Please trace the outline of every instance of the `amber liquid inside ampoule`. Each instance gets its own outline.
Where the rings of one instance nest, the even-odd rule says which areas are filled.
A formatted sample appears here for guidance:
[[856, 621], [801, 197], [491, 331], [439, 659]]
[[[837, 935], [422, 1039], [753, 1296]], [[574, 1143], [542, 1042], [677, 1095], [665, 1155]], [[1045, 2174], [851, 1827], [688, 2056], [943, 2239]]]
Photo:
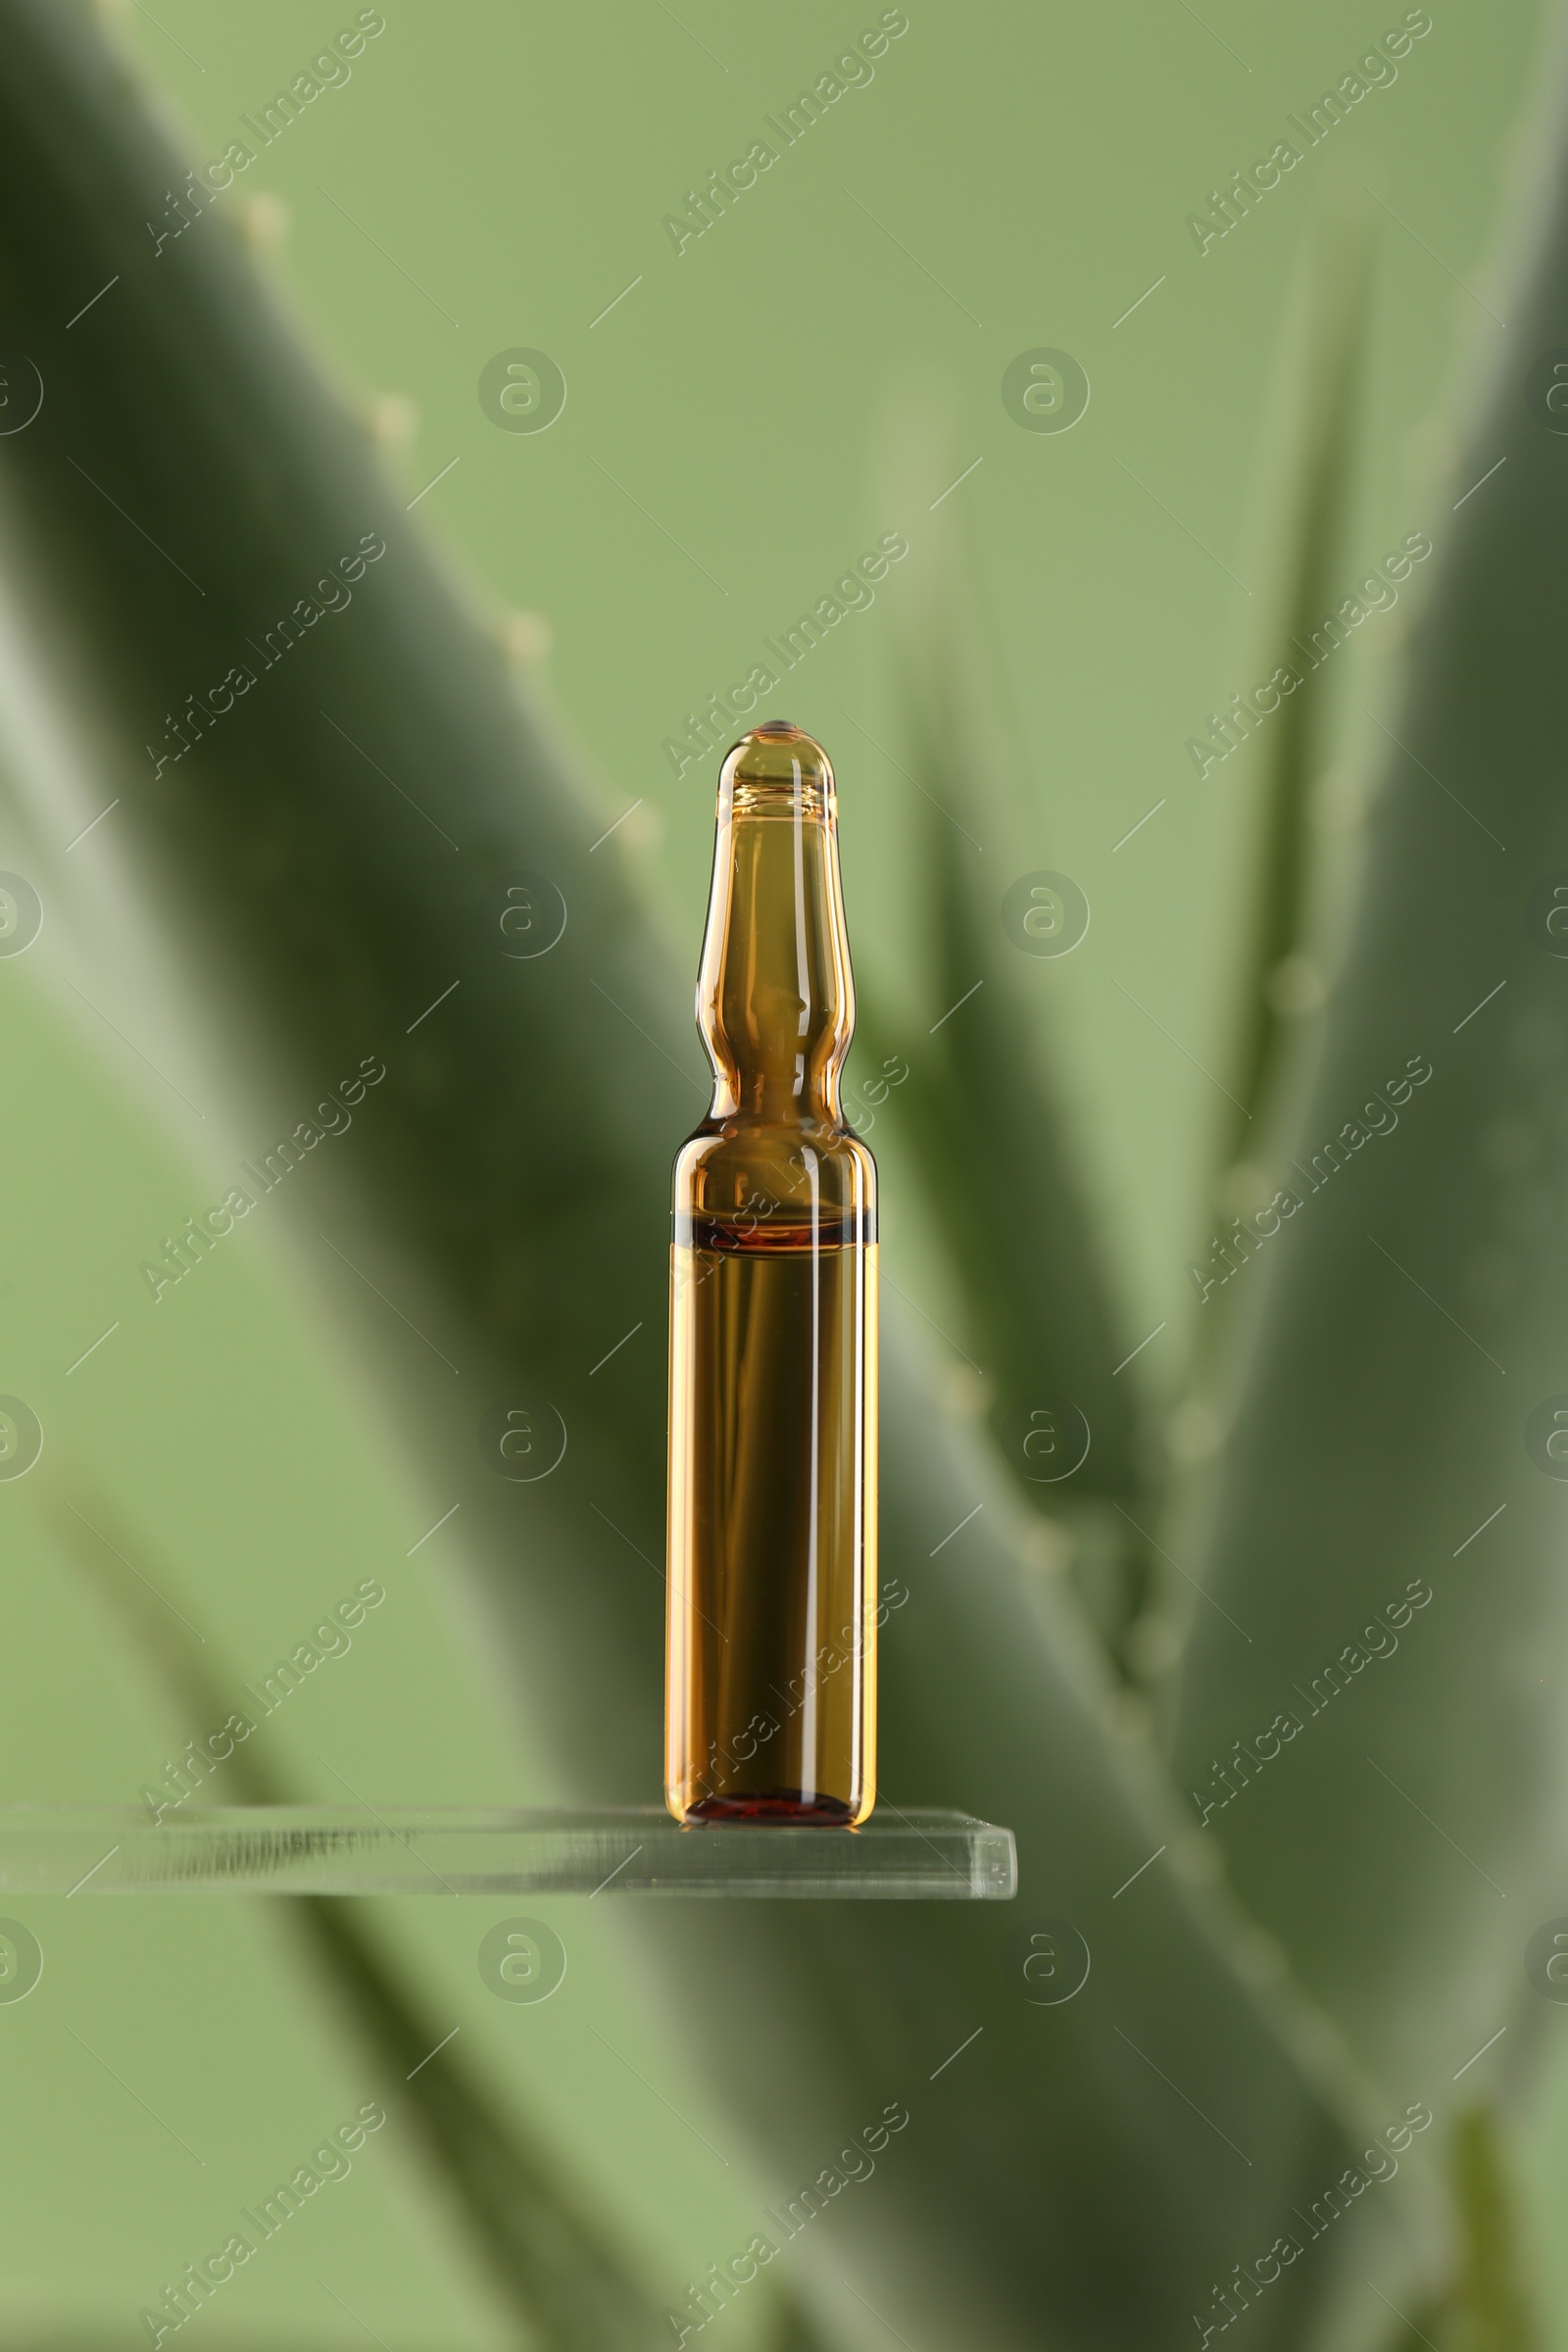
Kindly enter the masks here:
[[875, 1797], [876, 1277], [874, 1162], [842, 1122], [837, 1082], [853, 1025], [853, 994], [839, 885], [831, 767], [811, 740], [781, 724], [746, 738], [724, 764], [712, 898], [698, 995], [699, 1022], [715, 1070], [714, 1107], [676, 1158], [671, 1293], [669, 1592], [666, 1801], [681, 1820], [740, 1818], [847, 1824], [864, 1819]]

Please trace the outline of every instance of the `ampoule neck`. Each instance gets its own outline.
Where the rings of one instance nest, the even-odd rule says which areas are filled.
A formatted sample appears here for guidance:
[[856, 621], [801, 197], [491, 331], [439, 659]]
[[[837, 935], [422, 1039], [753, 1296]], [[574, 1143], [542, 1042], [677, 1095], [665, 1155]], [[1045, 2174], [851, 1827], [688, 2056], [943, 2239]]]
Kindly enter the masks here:
[[838, 862], [835, 787], [831, 764], [820, 745], [787, 722], [769, 722], [741, 740], [724, 760], [719, 782], [712, 892], [698, 989], [697, 1017], [716, 1078], [712, 1116], [796, 1126], [839, 1124], [839, 1074], [853, 1032], [854, 997]]

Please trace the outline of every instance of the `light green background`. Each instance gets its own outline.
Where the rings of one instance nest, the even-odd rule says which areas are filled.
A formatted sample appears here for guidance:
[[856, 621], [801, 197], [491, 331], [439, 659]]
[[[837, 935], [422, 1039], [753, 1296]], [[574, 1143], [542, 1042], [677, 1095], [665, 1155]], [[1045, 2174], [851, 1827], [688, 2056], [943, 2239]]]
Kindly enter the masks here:
[[[1091, 9], [909, 4], [909, 30], [713, 230], [677, 256], [661, 220], [710, 169], [734, 159], [878, 10], [806, 0], [788, 10], [635, 0], [603, 8], [386, 5], [386, 29], [225, 198], [282, 200], [279, 292], [357, 398], [406, 397], [418, 423], [393, 461], [417, 510], [480, 595], [548, 621], [544, 687], [603, 786], [607, 824], [632, 804], [680, 953], [694, 960], [710, 854], [711, 760], [674, 779], [661, 742], [887, 528], [971, 585], [1016, 760], [1019, 816], [981, 852], [997, 895], [1031, 866], [1069, 871], [1095, 907], [1083, 949], [1035, 970], [1133, 1331], [1170, 1326], [1148, 1353], [1154, 1386], [1175, 1360], [1202, 1175], [1227, 1043], [1223, 1008], [1253, 781], [1242, 758], [1199, 783], [1182, 746], [1219, 698], [1268, 667], [1292, 366], [1286, 338], [1307, 228], [1337, 188], [1382, 197], [1376, 328], [1347, 585], [1405, 530], [1444, 538], [1460, 490], [1454, 431], [1485, 373], [1494, 251], [1541, 55], [1537, 10], [1443, 6], [1400, 69], [1232, 235], [1200, 257], [1183, 220], [1400, 17], [1339, 0], [1288, 13], [1255, 0], [1123, 0]], [[543, 1790], [474, 1666], [437, 1539], [409, 1560], [415, 1506], [296, 1317], [287, 1273], [247, 1227], [155, 1314], [134, 1267], [213, 1189], [197, 1124], [52, 981], [47, 940], [6, 973], [8, 1060], [0, 1387], [26, 1395], [248, 1681], [367, 1574], [390, 1598], [264, 1735], [307, 1794], [397, 1800], [527, 1799]], [[137, 2310], [378, 2085], [262, 1904], [93, 1900], [29, 1905], [47, 1967], [36, 1993], [0, 2014], [9, 2178], [0, 2322], [16, 2334], [62, 2313], [131, 2343]], [[763, 2194], [667, 2049], [638, 1983], [635, 1905], [544, 1905], [572, 1953], [566, 1984], [538, 2010], [493, 2001], [474, 1972], [475, 1945], [506, 1904], [379, 1906], [468, 2055], [519, 2092], [669, 2293], [744, 2239]], [[499, 2329], [439, 2198], [393, 2123], [201, 2319], [210, 2339], [479, 2345]], [[0, 1719], [8, 1799], [131, 1800], [178, 1740], [20, 1487], [0, 1490], [7, 1625]], [[892, 676], [892, 593], [815, 650], [773, 706], [823, 737], [839, 767], [852, 930], [869, 958], [898, 929], [908, 787], [845, 715], [902, 757]], [[160, 0], [117, 24], [204, 155], [214, 155], [355, 11]], [[1036, 344], [1071, 350], [1093, 381], [1090, 412], [1067, 435], [1021, 432], [998, 396], [1006, 363]], [[475, 396], [483, 364], [515, 344], [547, 349], [568, 378], [566, 411], [545, 434], [499, 432]], [[1409, 602], [1342, 658], [1343, 766], [1354, 778]], [[115, 1320], [122, 1328], [68, 1379], [65, 1368]], [[1561, 2233], [1544, 2168], [1540, 2230]]]

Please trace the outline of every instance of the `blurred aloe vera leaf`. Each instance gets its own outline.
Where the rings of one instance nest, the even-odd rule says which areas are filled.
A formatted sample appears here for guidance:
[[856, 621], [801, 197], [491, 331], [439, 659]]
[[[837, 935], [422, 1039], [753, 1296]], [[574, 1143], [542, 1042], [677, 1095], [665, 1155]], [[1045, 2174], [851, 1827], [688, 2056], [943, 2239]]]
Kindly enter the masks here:
[[1533, 2303], [1521, 2237], [1519, 2207], [1509, 2175], [1508, 2146], [1494, 2115], [1485, 2107], [1467, 2110], [1459, 2119], [1453, 2134], [1454, 2194], [1462, 2226], [1463, 2265], [1453, 2297], [1456, 2322], [1448, 2338], [1453, 2352], [1541, 2352], [1543, 2338]]
[[[537, 1639], [537, 1611], [557, 1610], [573, 1655], [595, 1660], [603, 1728], [646, 1718], [662, 1643], [662, 1588], [642, 1504], [662, 1488], [659, 1345], [644, 1336], [587, 1386], [598, 1359], [634, 1327], [662, 1330], [667, 1231], [662, 1140], [679, 1138], [706, 1098], [697, 1044], [617, 844], [587, 859], [604, 817], [515, 686], [500, 645], [429, 559], [358, 424], [292, 342], [220, 205], [157, 253], [145, 227], [181, 174], [85, 14], [19, 5], [7, 17], [10, 104], [50, 114], [20, 170], [74, 177], [45, 236], [0, 259], [13, 328], [48, 386], [37, 421], [3, 442], [0, 494], [8, 541], [5, 723], [38, 840], [62, 850], [118, 796], [120, 805], [72, 855], [70, 896], [40, 883], [55, 911], [75, 914], [87, 961], [69, 976], [208, 1118], [214, 1200], [238, 1183], [274, 1245], [291, 1226], [303, 1280], [367, 1336], [384, 1380], [441, 1466], [429, 1520], [463, 1500], [461, 1526], [519, 1653]], [[480, 1423], [523, 1384], [569, 1432], [568, 1473], [515, 1486], [484, 1466]], [[268, 1149], [335, 1119], [354, 1123], [281, 1178], [267, 1172]], [[67, 337], [58, 294], [100, 269], [120, 280]], [[595, 1752], [604, 1788], [627, 1788], [612, 1728]], [[136, 1312], [177, 1315], [181, 1291], [138, 1286]], [[541, 1675], [536, 1706], [575, 1708], [559, 1676]], [[548, 1573], [550, 1544], [567, 1545], [582, 1574]], [[559, 945], [529, 958], [510, 952], [555, 932]], [[600, 1641], [608, 1592], [622, 1640]], [[361, 1063], [388, 1074], [362, 1094]], [[106, 1036], [121, 1068], [144, 1067]]]
[[1229, 1117], [1222, 1168], [1253, 1156], [1285, 1046], [1313, 986], [1304, 947], [1313, 862], [1308, 826], [1308, 795], [1323, 760], [1326, 679], [1309, 642], [1339, 588], [1353, 461], [1355, 398], [1365, 351], [1373, 252], [1371, 226], [1357, 216], [1339, 219], [1324, 230], [1309, 263], [1309, 282], [1292, 352], [1298, 383], [1294, 461], [1287, 460], [1292, 507], [1282, 534], [1288, 555], [1273, 676], [1284, 670], [1299, 682], [1282, 697], [1256, 756], [1256, 790], [1263, 808], [1243, 967], [1236, 990], [1240, 1030], [1234, 1054], [1236, 1112]]
[[[990, 1429], [1023, 1497], [1070, 1545], [1071, 1584], [1115, 1661], [1147, 1582], [1134, 1391], [1113, 1375], [1127, 1353], [1049, 1054], [1051, 959], [1023, 951], [1031, 936], [1004, 899], [1019, 873], [1053, 862], [1017, 776], [1022, 757], [1008, 746], [975, 637], [978, 591], [949, 535], [911, 560], [901, 602], [898, 793], [909, 856], [913, 937], [902, 942], [905, 982], [896, 988], [878, 963], [866, 994], [864, 1063], [893, 1072], [876, 1140], [885, 1154], [887, 1190], [911, 1183], [948, 1255], [965, 1315], [966, 1342], [983, 1364]], [[1104, 1508], [1106, 1498], [1130, 1505], [1130, 1514]]]
[[[563, 2183], [560, 2159], [540, 2145], [514, 2109], [505, 2116], [450, 2046], [450, 2028], [407, 1983], [367, 1920], [348, 1900], [302, 1896], [276, 1906], [314, 1968], [384, 2075], [395, 2104], [412, 2125], [454, 2215], [520, 2327], [521, 2340], [558, 2352], [644, 2352], [664, 2339], [663, 2312], [614, 2244]], [[28, 1495], [61, 1547], [91, 1581], [180, 1718], [199, 1739], [229, 1717], [226, 1688], [187, 1622], [158, 1595], [171, 1582], [78, 1467], [41, 1464]], [[248, 1740], [234, 1745], [224, 1770], [228, 1787], [247, 1804], [284, 1804], [298, 1794]]]
[[1340, 213], [1319, 231], [1288, 336], [1289, 417], [1269, 466], [1288, 481], [1278, 527], [1285, 549], [1270, 648], [1276, 692], [1282, 670], [1298, 680], [1243, 754], [1242, 783], [1259, 800], [1250, 889], [1242, 895], [1247, 929], [1233, 992], [1238, 1011], [1228, 1111], [1216, 1141], [1215, 1180], [1201, 1207], [1202, 1230], [1192, 1265], [1195, 1281], [1208, 1285], [1195, 1320], [1184, 1396], [1167, 1424], [1170, 1481], [1159, 1517], [1169, 1546], [1150, 1580], [1149, 1617], [1129, 1639], [1132, 1656], [1161, 1675], [1173, 1663], [1200, 1600], [1193, 1587], [1166, 1571], [1171, 1554], [1184, 1558], [1196, 1546], [1251, 1324], [1247, 1314], [1250, 1241], [1232, 1239], [1235, 1221], [1266, 1210], [1289, 1172], [1279, 1163], [1290, 1139], [1281, 1111], [1290, 1085], [1304, 1079], [1302, 1015], [1313, 1008], [1323, 983], [1308, 949], [1314, 898], [1324, 886], [1309, 817], [1309, 794], [1322, 769], [1328, 720], [1326, 677], [1309, 645], [1339, 582], [1352, 465], [1355, 397], [1366, 344], [1373, 241], [1363, 215]]
[[1399, 2314], [1380, 2352], [1542, 2352], [1544, 2341], [1532, 2294], [1530, 2268], [1524, 2254], [1519, 2207], [1510, 2177], [1505, 2136], [1491, 2109], [1473, 2108], [1461, 2113], [1451, 2134], [1450, 2162], [1457, 2230], [1458, 2270], [1450, 2285], [1410, 2314]]
[[[907, 1154], [952, 1260], [991, 1396], [990, 1425], [1026, 1499], [1047, 1508], [1087, 1494], [1134, 1498], [1139, 1485], [1130, 1393], [1110, 1376], [1126, 1351], [1104, 1273], [1102, 1238], [1096, 1232], [1043, 1041], [1049, 962], [1021, 951], [1004, 927], [1004, 896], [1015, 878], [1018, 834], [1033, 829], [1016, 777], [1004, 787], [1001, 772], [1006, 761], [970, 649], [968, 612], [956, 554], [944, 542], [940, 560], [918, 562], [902, 603], [900, 784], [914, 854], [916, 938], [906, 949], [916, 986], [898, 989], [900, 1021], [894, 1030], [891, 985], [878, 974], [870, 994], [870, 1061], [906, 1063], [908, 1074], [887, 1093], [889, 1151]], [[1049, 1424], [1048, 1399], [1069, 1399], [1086, 1418], [1093, 1442], [1069, 1483], [1039, 1483], [1040, 1469], [1070, 1469], [1068, 1433]]]
[[[0, 301], [19, 348], [36, 354], [51, 395], [37, 422], [0, 447], [7, 661], [53, 729], [11, 730], [42, 838], [64, 844], [118, 795], [122, 804], [73, 856], [73, 883], [111, 928], [118, 1013], [156, 1057], [204, 1038], [200, 1109], [226, 1103], [237, 1154], [253, 1155], [365, 1058], [388, 1071], [356, 1104], [355, 1131], [263, 1192], [249, 1213], [298, 1254], [302, 1295], [328, 1300], [395, 1420], [432, 1521], [461, 1503], [453, 1530], [492, 1603], [491, 1658], [547, 1733], [573, 1797], [622, 1800], [656, 1787], [661, 1688], [664, 1259], [667, 1153], [706, 1098], [682, 1000], [634, 889], [591, 840], [601, 828], [485, 639], [402, 520], [363, 440], [293, 348], [220, 217], [203, 217], [156, 258], [142, 239], [179, 170], [83, 19], [30, 0], [4, 0], [0, 196], [30, 232], [0, 247]], [[1029, 1590], [1025, 1521], [998, 1461], [915, 1379], [919, 1345], [888, 1314], [883, 1561], [909, 1596], [889, 1623], [884, 1721], [891, 1800], [964, 1802], [1018, 1826], [1029, 1904], [1076, 1916], [1094, 1953], [1092, 1984], [1066, 2007], [1035, 2009], [1020, 1992], [1028, 1914], [850, 1918], [825, 1906], [655, 1905], [636, 1913], [639, 1963], [664, 1969], [699, 2060], [793, 2195], [891, 2100], [928, 2101], [867, 2196], [848, 2190], [798, 2257], [818, 2300], [843, 2271], [917, 2352], [960, 2336], [1011, 2352], [1051, 2327], [1074, 2348], [1180, 2333], [1240, 2248], [1267, 2244], [1364, 2129], [1367, 2100], [1313, 2041], [1294, 2003], [1254, 1982], [1259, 1952], [1233, 1912], [1170, 1874], [1181, 1840], [1159, 1774], [1123, 1756], [1103, 1720], [1108, 1698], [1063, 1609]], [[177, 759], [153, 772], [140, 748], [368, 531], [388, 552]], [[493, 1474], [476, 1442], [487, 1408], [524, 1393], [534, 1435], [564, 1423], [566, 1450], [552, 1475], [517, 1485]], [[498, 925], [508, 882], [531, 870], [564, 896], [570, 920], [553, 953], [513, 962]], [[148, 927], [181, 944], [186, 1002], [143, 1030]], [[1275, 2291], [1257, 2340], [1280, 2346], [1330, 2278], [1334, 2249]], [[95, 288], [121, 280], [66, 343], [61, 286]], [[67, 460], [72, 456], [171, 551], [177, 572]], [[450, 851], [386, 783], [390, 778], [461, 846]], [[1139, 2259], [1124, 2259], [1127, 2211], [1139, 2214]], [[140, 1311], [177, 1317], [178, 1287]]]
[[[1452, 2121], [1452, 2078], [1508, 2019], [1524, 1947], [1561, 1866], [1560, 1803], [1568, 1727], [1551, 1691], [1568, 1634], [1565, 1492], [1546, 1445], [1568, 1378], [1568, 1259], [1560, 1207], [1568, 1182], [1568, 969], [1545, 923], [1567, 850], [1560, 780], [1568, 591], [1554, 550], [1568, 521], [1568, 483], [1538, 363], [1560, 342], [1568, 280], [1561, 135], [1540, 210], [1547, 224], [1528, 282], [1518, 287], [1412, 649], [1409, 683], [1371, 825], [1367, 872], [1347, 963], [1329, 1002], [1321, 1062], [1294, 1138], [1300, 1206], [1242, 1278], [1268, 1291], [1221, 1477], [1204, 1582], [1256, 1638], [1249, 1646], [1199, 1620], [1188, 1653], [1171, 1739], [1177, 1780], [1202, 1804], [1242, 1900], [1288, 1946], [1302, 1977], [1385, 2079]], [[1476, 2063], [1475, 2090], [1515, 2097], [1531, 2021], [1516, 2017], [1500, 2049]], [[1265, 1762], [1254, 1745], [1287, 1709], [1298, 1723]], [[1234, 1793], [1215, 1778], [1230, 1759]]]

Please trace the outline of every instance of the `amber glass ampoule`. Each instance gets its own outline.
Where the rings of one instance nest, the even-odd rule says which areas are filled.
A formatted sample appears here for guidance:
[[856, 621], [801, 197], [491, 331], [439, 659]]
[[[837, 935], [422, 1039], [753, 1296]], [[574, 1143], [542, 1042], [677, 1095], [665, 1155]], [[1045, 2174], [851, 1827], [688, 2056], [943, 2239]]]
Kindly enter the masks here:
[[715, 1075], [711, 1109], [675, 1158], [670, 1328], [666, 1801], [677, 1818], [858, 1824], [874, 1804], [877, 1446], [876, 1166], [843, 1120], [839, 1079], [854, 1028], [854, 994], [840, 880], [833, 770], [822, 748], [786, 721], [761, 725], [730, 751], [720, 773], [711, 894], [697, 992], [697, 1020]]

